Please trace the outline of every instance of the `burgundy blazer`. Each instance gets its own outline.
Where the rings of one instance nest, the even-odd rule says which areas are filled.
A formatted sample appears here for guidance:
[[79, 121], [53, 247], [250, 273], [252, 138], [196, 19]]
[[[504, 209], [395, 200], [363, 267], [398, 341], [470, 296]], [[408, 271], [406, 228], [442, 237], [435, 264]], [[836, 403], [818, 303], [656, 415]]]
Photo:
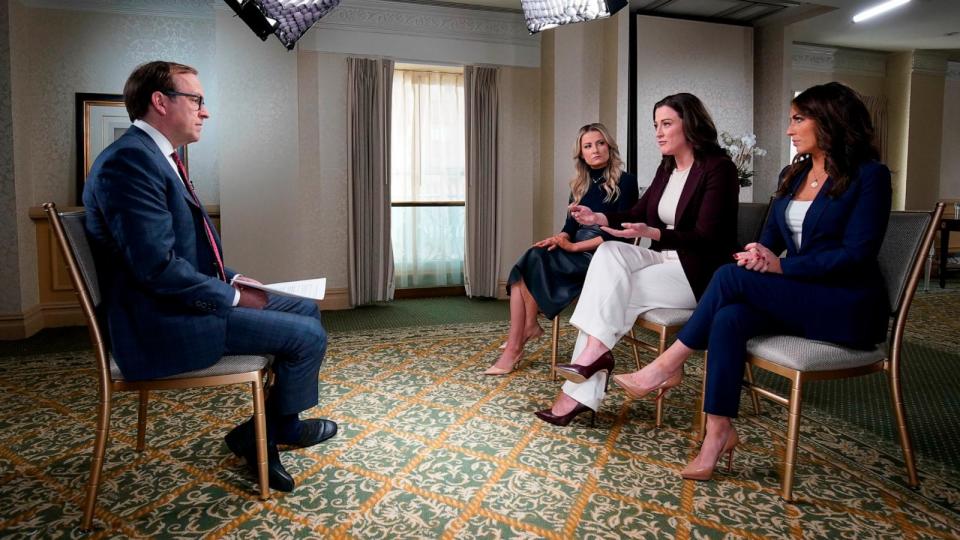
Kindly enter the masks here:
[[672, 171], [667, 169], [661, 164], [650, 186], [632, 208], [623, 212], [612, 212], [605, 214], [612, 227], [618, 227], [625, 222], [641, 222], [661, 230], [661, 239], [652, 243], [652, 250], [676, 250], [685, 274], [698, 301], [718, 266], [732, 261], [732, 254], [739, 250], [736, 239], [739, 187], [736, 167], [728, 157], [719, 155], [696, 157], [679, 199], [674, 229], [669, 231], [659, 217], [658, 206]]

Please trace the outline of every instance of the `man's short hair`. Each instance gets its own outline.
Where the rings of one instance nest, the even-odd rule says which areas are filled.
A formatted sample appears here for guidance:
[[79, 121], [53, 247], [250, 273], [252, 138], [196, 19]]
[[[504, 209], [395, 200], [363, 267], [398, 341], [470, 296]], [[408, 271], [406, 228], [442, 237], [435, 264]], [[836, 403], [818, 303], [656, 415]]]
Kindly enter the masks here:
[[186, 73], [197, 75], [198, 71], [191, 66], [167, 61], [153, 61], [139, 65], [131, 74], [125, 84], [123, 93], [125, 106], [131, 121], [143, 118], [148, 112], [152, 94], [157, 91], [166, 92], [176, 91], [173, 82], [173, 75], [177, 74]]

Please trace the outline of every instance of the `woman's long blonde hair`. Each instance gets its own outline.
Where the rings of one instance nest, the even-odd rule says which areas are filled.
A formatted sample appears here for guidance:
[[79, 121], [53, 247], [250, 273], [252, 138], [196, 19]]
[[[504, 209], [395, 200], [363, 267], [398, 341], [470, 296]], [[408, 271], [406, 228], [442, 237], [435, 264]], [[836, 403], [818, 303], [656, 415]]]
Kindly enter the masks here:
[[603, 202], [610, 202], [617, 199], [619, 195], [618, 183], [622, 173], [623, 165], [617, 144], [603, 124], [599, 123], [592, 123], [581, 127], [576, 138], [573, 153], [573, 158], [576, 175], [570, 182], [572, 202], [578, 204], [586, 193], [591, 181], [589, 165], [583, 159], [581, 153], [581, 140], [586, 133], [595, 131], [601, 134], [608, 147], [609, 159], [603, 174], [605, 181], [602, 186], [607, 195]]

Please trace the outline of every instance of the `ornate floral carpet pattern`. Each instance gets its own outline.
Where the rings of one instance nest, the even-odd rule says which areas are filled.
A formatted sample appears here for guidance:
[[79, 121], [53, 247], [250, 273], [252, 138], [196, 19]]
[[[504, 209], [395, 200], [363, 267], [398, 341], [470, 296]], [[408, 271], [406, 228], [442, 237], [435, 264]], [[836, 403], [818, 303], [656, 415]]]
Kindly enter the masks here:
[[[548, 405], [560, 385], [550, 380], [548, 339], [531, 344], [520, 370], [506, 377], [485, 377], [479, 374], [495, 357], [505, 329], [502, 322], [340, 334], [333, 339], [321, 377], [321, 404], [309, 414], [337, 420], [341, 430], [337, 437], [311, 449], [282, 452], [285, 465], [297, 480], [297, 490], [260, 502], [241, 462], [226, 449], [221, 437], [251, 410], [249, 394], [244, 387], [154, 393], [145, 453], [134, 451], [136, 404], [133, 394], [115, 397], [112, 433], [96, 515], [99, 530], [87, 537], [236, 538], [812, 538], [955, 538], [960, 536], [960, 488], [921, 463], [922, 490], [908, 490], [896, 441], [881, 441], [813, 410], [805, 411], [795, 490], [800, 504], [788, 505], [778, 499], [782, 438], [770, 437], [770, 430], [783, 431], [784, 415], [771, 404], [757, 417], [746, 401], [737, 428], [743, 440], [731, 473], [722, 472], [710, 483], [683, 482], [677, 473], [698, 449], [692, 433], [701, 373], [695, 361], [681, 390], [670, 393], [664, 429], [653, 427], [653, 401], [626, 401], [621, 391], [611, 391], [594, 428], [583, 415], [565, 429], [539, 422], [530, 412]], [[0, 360], [0, 536], [13, 538], [76, 537], [93, 436], [95, 379], [88, 353], [74, 352]], [[619, 347], [619, 372], [633, 365], [629, 349]], [[572, 331], [564, 334], [564, 350], [570, 349]]]

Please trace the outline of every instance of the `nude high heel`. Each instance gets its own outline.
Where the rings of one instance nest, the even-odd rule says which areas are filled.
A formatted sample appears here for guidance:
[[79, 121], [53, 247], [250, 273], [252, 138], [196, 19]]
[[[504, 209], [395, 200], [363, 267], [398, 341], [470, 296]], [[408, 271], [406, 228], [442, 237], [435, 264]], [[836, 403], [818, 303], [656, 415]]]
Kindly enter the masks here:
[[732, 462], [734, 449], [740, 443], [736, 430], [731, 430], [726, 439], [721, 450], [713, 464], [709, 466], [693, 467], [690, 464], [682, 470], [680, 474], [682, 478], [690, 480], [703, 481], [709, 481], [712, 477], [714, 470], [725, 453], [727, 456], [727, 472], [732, 471]]
[[681, 384], [683, 375], [683, 365], [678, 370], [656, 386], [645, 388], [629, 382], [625, 375], [613, 375], [613, 381], [625, 391], [631, 398], [638, 399], [642, 399], [648, 396], [651, 392], [657, 391], [655, 398], [658, 401], [662, 400], [668, 390]]
[[504, 368], [497, 367], [496, 365], [491, 365], [487, 370], [483, 372], [484, 375], [499, 376], [508, 374], [514, 371], [519, 365], [523, 358], [523, 352], [516, 357], [511, 365], [508, 369]]

